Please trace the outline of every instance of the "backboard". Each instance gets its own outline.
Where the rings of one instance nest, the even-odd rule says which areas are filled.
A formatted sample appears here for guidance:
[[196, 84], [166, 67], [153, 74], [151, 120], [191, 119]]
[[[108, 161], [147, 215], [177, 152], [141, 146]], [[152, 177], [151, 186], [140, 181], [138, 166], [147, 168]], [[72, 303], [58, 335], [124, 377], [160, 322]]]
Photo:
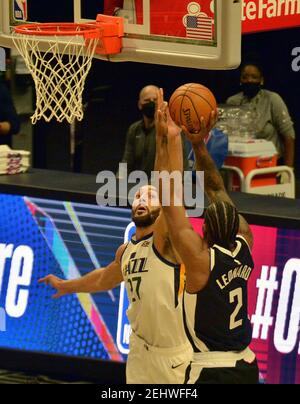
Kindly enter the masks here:
[[64, 8], [62, 12], [57, 1], [42, 2], [38, 0], [1, 0], [0, 11], [0, 46], [13, 47], [11, 36], [12, 27], [17, 24], [27, 22], [44, 22], [61, 21], [90, 22], [95, 21], [97, 13], [115, 15], [124, 17], [125, 23], [125, 33], [122, 50], [120, 54], [110, 56], [96, 55], [96, 58], [114, 61], [129, 61], [185, 67], [212, 69], [226, 69], [235, 68], [240, 64], [241, 52], [241, 6], [242, 0], [143, 0], [64, 0]]

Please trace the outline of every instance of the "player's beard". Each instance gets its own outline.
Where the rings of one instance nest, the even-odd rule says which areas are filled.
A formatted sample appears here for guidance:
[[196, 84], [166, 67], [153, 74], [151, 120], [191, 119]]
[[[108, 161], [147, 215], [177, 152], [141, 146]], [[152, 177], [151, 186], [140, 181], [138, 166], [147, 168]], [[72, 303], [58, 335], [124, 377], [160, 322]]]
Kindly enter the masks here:
[[156, 220], [160, 213], [160, 208], [157, 208], [157, 209], [150, 211], [148, 209], [148, 214], [140, 216], [138, 216], [133, 213], [132, 216], [132, 221], [135, 223], [136, 227], [145, 228], [150, 226], [154, 224]]

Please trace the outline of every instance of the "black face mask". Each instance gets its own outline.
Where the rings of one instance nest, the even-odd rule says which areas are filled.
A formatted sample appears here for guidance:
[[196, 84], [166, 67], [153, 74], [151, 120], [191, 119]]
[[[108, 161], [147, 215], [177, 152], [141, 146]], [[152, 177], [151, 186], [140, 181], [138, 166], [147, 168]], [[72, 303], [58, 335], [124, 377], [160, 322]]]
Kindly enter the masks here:
[[142, 105], [142, 109], [141, 110], [143, 115], [144, 115], [148, 118], [153, 119], [155, 114], [156, 103], [152, 101], [151, 101], [146, 104]]
[[241, 88], [245, 96], [246, 96], [249, 98], [253, 98], [257, 95], [261, 88], [262, 87], [260, 83], [241, 83]]

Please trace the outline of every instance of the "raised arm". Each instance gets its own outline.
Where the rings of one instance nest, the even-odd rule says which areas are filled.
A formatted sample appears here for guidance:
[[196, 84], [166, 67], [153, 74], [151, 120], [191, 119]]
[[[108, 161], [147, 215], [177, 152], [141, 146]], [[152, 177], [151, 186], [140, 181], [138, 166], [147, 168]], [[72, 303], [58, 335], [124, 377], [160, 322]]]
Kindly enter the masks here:
[[50, 285], [58, 291], [53, 296], [53, 298], [58, 298], [65, 295], [76, 293], [93, 293], [111, 290], [123, 281], [123, 278], [121, 270], [121, 258], [127, 244], [123, 244], [117, 250], [114, 261], [110, 263], [107, 267], [97, 269], [78, 279], [66, 280], [61, 279], [53, 275], [49, 275], [39, 280], [38, 282]]
[[[162, 201], [164, 195], [170, 198], [170, 204], [161, 203], [165, 217], [172, 244], [178, 252], [186, 268], [186, 282], [187, 290], [192, 293], [197, 291], [203, 288], [207, 282], [209, 275], [209, 259], [204, 243], [199, 234], [194, 231], [186, 215], [182, 196], [182, 186], [175, 187], [172, 181], [170, 189], [161, 180], [160, 187], [160, 196]], [[177, 127], [170, 117], [167, 105], [163, 101], [162, 93], [159, 100], [156, 121], [157, 148], [156, 151], [157, 155], [156, 166], [160, 172], [164, 170], [169, 172], [178, 171], [182, 172], [182, 158], [181, 129]]]
[[[156, 116], [159, 121], [163, 124], [161, 125], [156, 125], [156, 151], [156, 156], [154, 169], [155, 173], [160, 174], [164, 171], [168, 173], [171, 171], [169, 166], [169, 153], [173, 152], [166, 146], [168, 142], [167, 137], [163, 135], [162, 131], [168, 132], [168, 128], [163, 128], [165, 109], [166, 105], [164, 103], [162, 90], [159, 91], [158, 98]], [[167, 224], [164, 210], [162, 209], [160, 214], [155, 223], [154, 228], [154, 240], [155, 246], [160, 253], [173, 262], [182, 263], [182, 260], [179, 253], [176, 249], [171, 240], [171, 236]], [[174, 169], [180, 177], [182, 181], [183, 163], [183, 158], [184, 154], [181, 148], [181, 153], [173, 156]], [[155, 183], [157, 189], [160, 189], [159, 195], [162, 203], [162, 193], [161, 193], [163, 181], [160, 178], [159, 183]], [[178, 129], [175, 124], [173, 129], [177, 133]], [[181, 147], [181, 142], [176, 146]], [[165, 152], [168, 156], [166, 159]]]
[[[191, 134], [186, 131], [186, 135], [191, 142], [194, 150], [196, 162], [196, 170], [204, 171], [204, 186], [205, 192], [211, 202], [221, 201], [225, 201], [233, 205], [234, 205], [225, 188], [223, 180], [210, 155], [207, 150], [203, 136], [199, 135]], [[246, 239], [251, 249], [253, 245], [253, 238], [251, 230], [247, 222], [242, 215], [239, 215], [240, 222], [239, 233], [241, 235]], [[212, 114], [211, 120], [214, 121], [214, 114]], [[202, 119], [202, 127], [204, 127], [204, 122]]]

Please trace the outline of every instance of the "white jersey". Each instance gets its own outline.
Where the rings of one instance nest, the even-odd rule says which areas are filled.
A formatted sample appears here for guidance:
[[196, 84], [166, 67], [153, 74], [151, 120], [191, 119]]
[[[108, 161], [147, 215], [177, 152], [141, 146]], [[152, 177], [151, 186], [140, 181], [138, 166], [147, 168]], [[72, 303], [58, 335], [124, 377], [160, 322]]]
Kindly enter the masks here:
[[132, 329], [137, 336], [141, 338], [149, 345], [162, 348], [167, 348], [179, 346], [187, 342], [183, 321], [183, 308], [182, 301], [184, 285], [184, 267], [169, 262], [160, 255], [154, 246], [152, 233], [138, 241], [132, 239], [128, 244], [122, 256], [121, 264], [122, 272], [130, 304], [127, 313]]

